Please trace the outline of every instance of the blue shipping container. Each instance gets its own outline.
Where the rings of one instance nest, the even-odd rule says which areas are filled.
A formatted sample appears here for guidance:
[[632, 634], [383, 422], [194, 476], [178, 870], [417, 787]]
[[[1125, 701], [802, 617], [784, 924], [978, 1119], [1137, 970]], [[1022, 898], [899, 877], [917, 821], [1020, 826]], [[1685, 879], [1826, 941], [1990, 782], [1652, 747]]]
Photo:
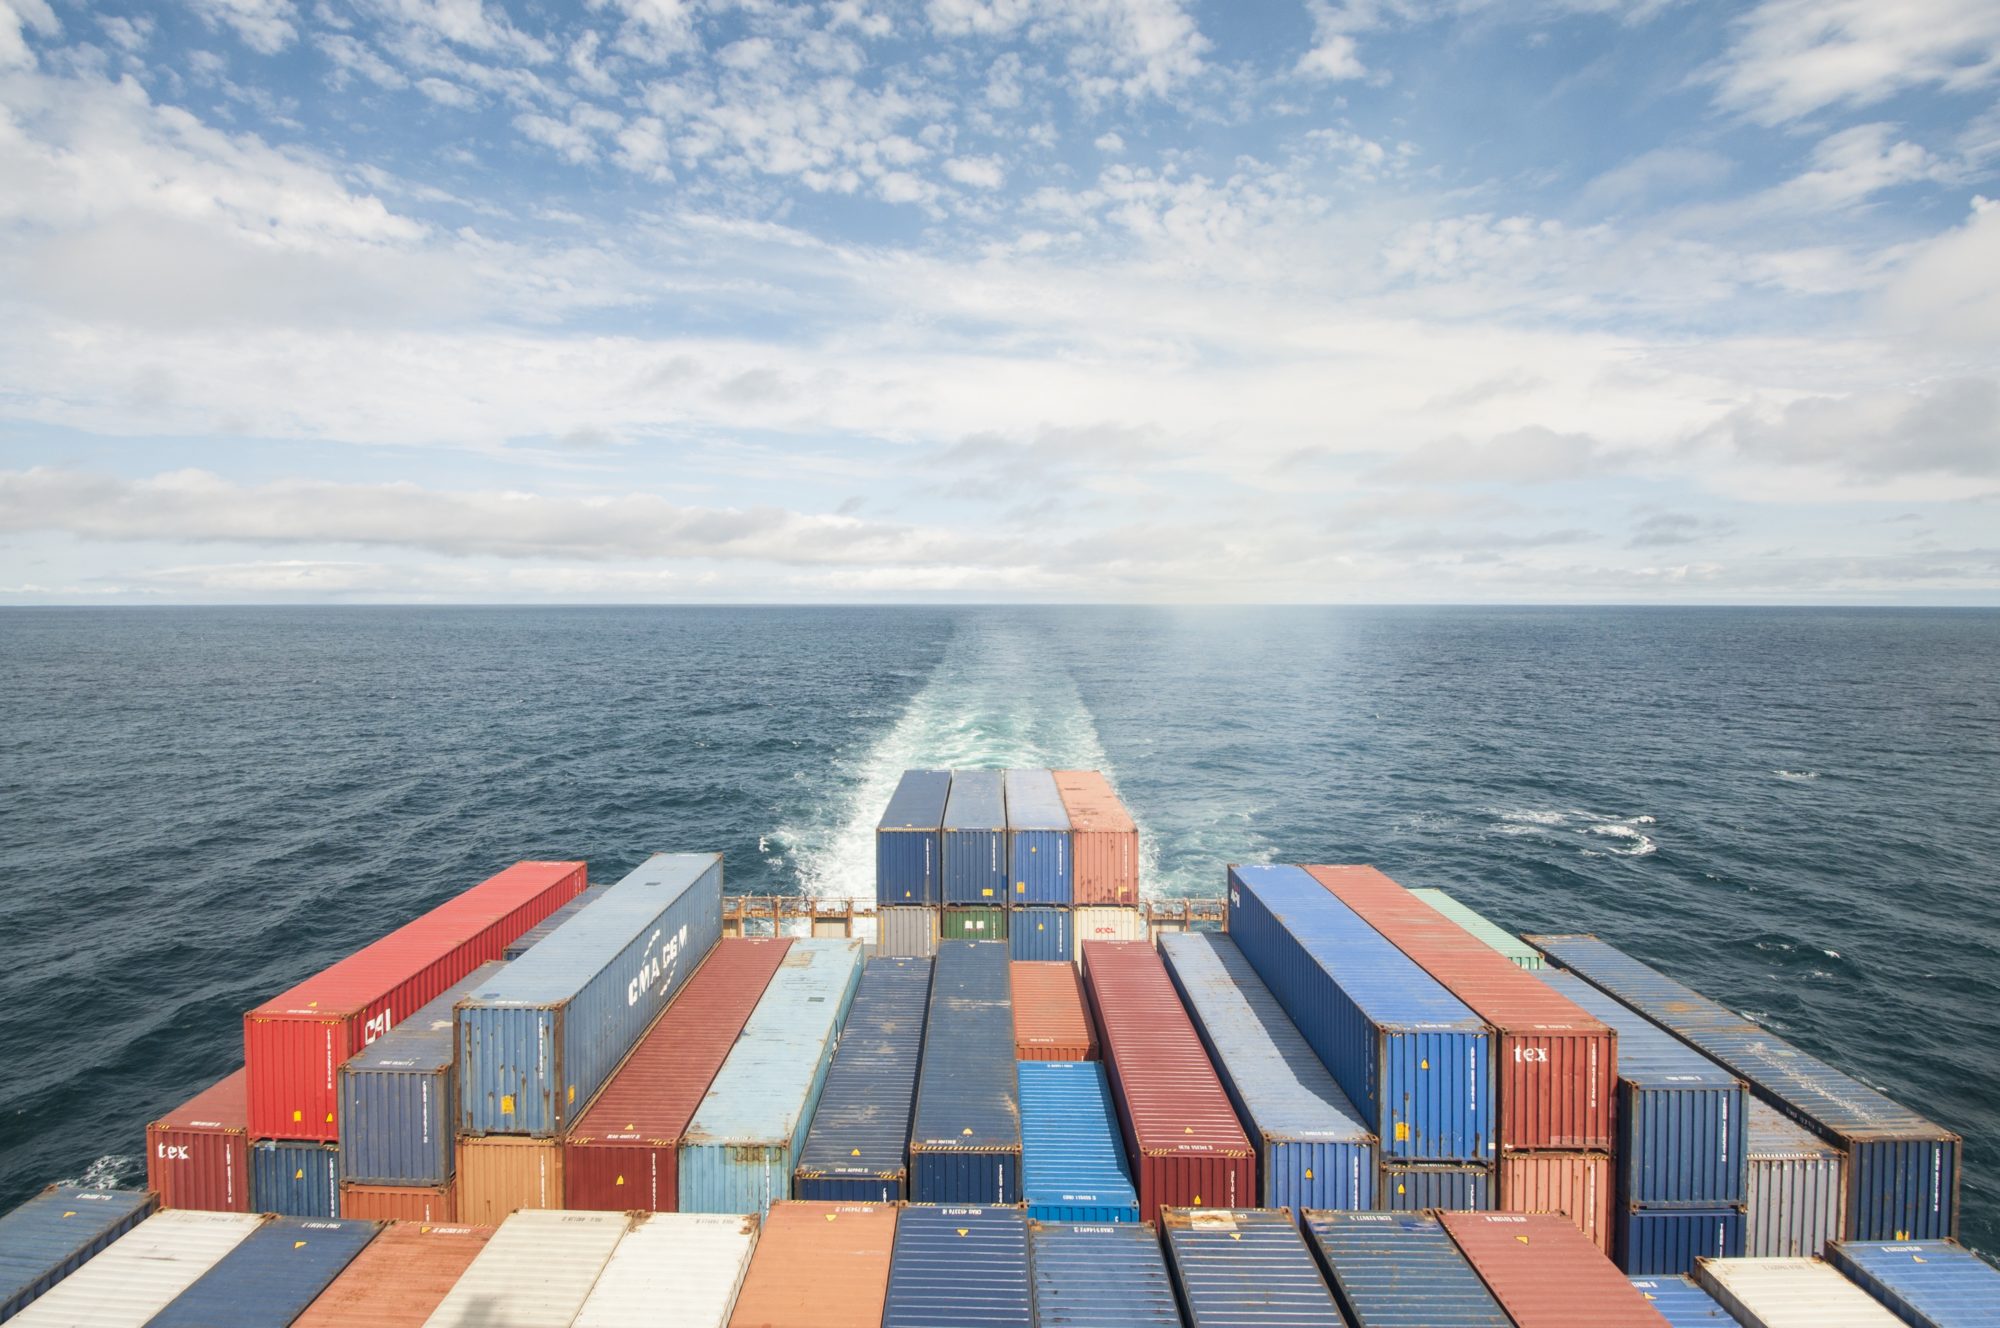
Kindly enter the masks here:
[[942, 902], [942, 824], [952, 781], [950, 771], [905, 770], [878, 824], [876, 840], [876, 898], [879, 905], [936, 905]]
[[464, 1133], [558, 1137], [579, 1117], [604, 1082], [720, 938], [722, 870], [719, 854], [658, 854], [606, 890], [605, 894], [459, 1004], [457, 1029], [459, 1124]]
[[908, 1142], [929, 997], [932, 961], [918, 958], [876, 958], [865, 965], [794, 1174], [793, 1197], [805, 1200], [889, 1203], [907, 1199]]
[[1877, 1242], [1956, 1236], [1961, 1140], [1956, 1135], [1733, 1012], [1593, 936], [1540, 936], [1527, 938], [1552, 959], [1648, 1017], [1748, 1082], [1761, 1099], [1849, 1153], [1846, 1237]]
[[898, 1217], [881, 1328], [1032, 1328], [1025, 1214], [1018, 1207], [906, 1207]]
[[453, 1092], [455, 1005], [494, 976], [504, 965], [496, 961], [483, 965], [341, 1065], [338, 1071], [339, 1133], [342, 1178], [350, 1182], [375, 1185], [442, 1186], [451, 1181], [454, 1165]]
[[1382, 1157], [1401, 1161], [1490, 1162], [1495, 1149], [1491, 1030], [1467, 1007], [1303, 870], [1293, 866], [1231, 867], [1227, 930], [1376, 1135]]
[[772, 1201], [788, 1197], [794, 1172], [862, 972], [862, 942], [849, 939], [795, 939], [685, 1130], [677, 1155], [679, 1212], [767, 1213]]
[[1618, 1207], [1615, 1211], [1614, 1249], [1619, 1267], [1633, 1276], [1693, 1274], [1697, 1259], [1740, 1257], [1744, 1254], [1745, 1220], [1741, 1207], [1700, 1210], [1674, 1208], [1662, 1209]]
[[153, 1212], [156, 1196], [146, 1191], [101, 1190], [72, 1186], [51, 1186], [0, 1218], [0, 1320], [8, 1319]]
[[1492, 1167], [1461, 1167], [1419, 1164], [1385, 1164], [1378, 1178], [1379, 1207], [1387, 1212], [1412, 1212], [1434, 1209], [1465, 1211], [1491, 1211], [1494, 1206], [1495, 1191]]
[[1005, 796], [1008, 821], [1009, 902], [1013, 905], [1044, 904], [1068, 906], [1073, 903], [1073, 871], [1070, 818], [1050, 771], [1011, 769], [1005, 772]]
[[1029, 1217], [1048, 1222], [1089, 1223], [1139, 1222], [1140, 1213], [1104, 1069], [1100, 1062], [1026, 1061], [1017, 1063], [1023, 1155], [1023, 1191]]
[[338, 1145], [315, 1142], [257, 1140], [250, 1149], [251, 1205], [254, 1211], [304, 1218], [339, 1218], [340, 1160]]
[[147, 1323], [147, 1328], [287, 1328], [351, 1262], [384, 1226], [380, 1222], [282, 1218], [267, 1223], [248, 1236]]
[[999, 770], [954, 771], [942, 826], [944, 878], [943, 901], [949, 904], [1006, 906], [1008, 897], [1004, 776]]
[[600, 884], [590, 887], [518, 937], [504, 948], [502, 958], [506, 961], [517, 959], [585, 907], [601, 896], [608, 886]]
[[1347, 1328], [1291, 1213], [1281, 1209], [1165, 1209], [1161, 1210], [1168, 1257], [1191, 1328]]
[[1334, 1290], [1336, 1300], [1356, 1328], [1514, 1328], [1444, 1228], [1433, 1218], [1415, 1215], [1308, 1211], [1304, 1216], [1306, 1232]]
[[1634, 1277], [1631, 1283], [1653, 1308], [1666, 1319], [1671, 1328], [1737, 1328], [1737, 1321], [1687, 1275], [1668, 1277]]
[[1651, 1021], [1572, 973], [1541, 969], [1536, 976], [1617, 1032], [1618, 1099], [1616, 1156], [1619, 1202], [1642, 1206], [1712, 1207], [1745, 1201], [1747, 1096], [1741, 1080]]
[[1008, 943], [1012, 959], [1021, 961], [1070, 962], [1073, 958], [1073, 911], [1063, 907], [1027, 906], [1015, 909], [1009, 919]]
[[1138, 1224], [1047, 1224], [1031, 1220], [1028, 1226], [1036, 1328], [1182, 1328], [1182, 1322], [1157, 1237], [1150, 1226]]
[[942, 941], [936, 959], [911, 1144], [911, 1195], [914, 1202], [982, 1206], [1020, 1203], [1021, 1128], [1015, 1059], [1008, 947], [996, 942]]
[[1829, 1262], [1913, 1328], [1992, 1328], [2000, 1323], [2000, 1271], [1953, 1240], [1913, 1242], [1832, 1242], [1826, 1250]]
[[1170, 933], [1160, 936], [1159, 947], [1173, 981], [1259, 1158], [1259, 1201], [1266, 1207], [1361, 1209], [1375, 1208], [1376, 1138], [1235, 943], [1224, 934]]

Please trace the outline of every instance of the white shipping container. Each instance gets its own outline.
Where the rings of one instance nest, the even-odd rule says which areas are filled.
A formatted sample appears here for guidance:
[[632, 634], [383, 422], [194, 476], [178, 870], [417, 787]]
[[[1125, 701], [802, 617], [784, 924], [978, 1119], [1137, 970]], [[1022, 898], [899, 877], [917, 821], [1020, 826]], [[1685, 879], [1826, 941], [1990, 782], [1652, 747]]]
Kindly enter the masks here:
[[1137, 908], [1106, 906], [1085, 906], [1074, 909], [1074, 939], [1075, 961], [1081, 967], [1084, 943], [1094, 941], [1146, 941], [1151, 939], [1149, 925], [1143, 911]]
[[1747, 1328], [1903, 1328], [1902, 1321], [1832, 1267], [1816, 1259], [1741, 1259], [1698, 1259], [1696, 1275], [1698, 1283]]
[[[760, 1227], [756, 1215], [658, 1213], [641, 1216], [617, 1247], [574, 1323], [574, 1328], [630, 1328], [637, 1324], [669, 1321], [677, 1328], [726, 1328], [747, 1271]], [[668, 1306], [672, 1309], [665, 1319], [659, 1318]]]
[[631, 1222], [630, 1214], [557, 1210], [522, 1210], [507, 1218], [426, 1322], [426, 1328], [569, 1328]]
[[1826, 1242], [1841, 1237], [1846, 1205], [1846, 1155], [1840, 1150], [1753, 1099], [1747, 1109], [1745, 1256], [1756, 1258], [1802, 1258], [1823, 1256]]
[[145, 1220], [7, 1322], [29, 1328], [141, 1328], [265, 1222], [264, 1215], [169, 1209]]

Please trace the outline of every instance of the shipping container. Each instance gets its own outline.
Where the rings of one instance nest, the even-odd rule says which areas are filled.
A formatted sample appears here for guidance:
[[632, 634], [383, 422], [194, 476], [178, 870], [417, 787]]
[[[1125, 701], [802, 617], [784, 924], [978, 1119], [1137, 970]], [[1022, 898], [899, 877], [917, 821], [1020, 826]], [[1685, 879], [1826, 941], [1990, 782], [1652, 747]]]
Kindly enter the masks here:
[[1169, 1261], [1190, 1328], [1270, 1328], [1347, 1328], [1291, 1211], [1283, 1209], [1191, 1209], [1168, 1207], [1160, 1216]]
[[150, 1328], [288, 1328], [381, 1230], [377, 1222], [283, 1217], [271, 1220], [244, 1239], [148, 1323]]
[[258, 1140], [251, 1147], [251, 1201], [255, 1211], [298, 1217], [340, 1218], [339, 1199], [341, 1176], [338, 1146], [314, 1141]]
[[1073, 904], [1070, 820], [1052, 774], [1046, 770], [1011, 769], [1005, 772], [1005, 799], [1008, 825], [1009, 901], [1011, 905], [1057, 905], [1066, 909]]
[[876, 900], [879, 905], [936, 905], [942, 901], [942, 850], [941, 829], [952, 782], [950, 771], [905, 770], [878, 824], [876, 838]]
[[370, 1185], [443, 1186], [452, 1177], [455, 1095], [453, 1090], [455, 1005], [504, 966], [498, 962], [484, 964], [338, 1068], [339, 1127], [342, 1174], [345, 1179]]
[[646, 1033], [564, 1139], [564, 1202], [571, 1209], [669, 1211], [678, 1208], [678, 1150], [688, 1124], [792, 944], [791, 938], [731, 938], [721, 941], [691, 977], [683, 991]]
[[1231, 867], [1227, 930], [1377, 1137], [1384, 1160], [1490, 1163], [1498, 1143], [1494, 1128], [1490, 1031], [1478, 1017], [1373, 928], [1297, 866]]
[[1503, 1149], [1585, 1151], [1608, 1151], [1612, 1145], [1616, 1058], [1615, 1033], [1598, 1020], [1371, 866], [1311, 866], [1306, 871], [1496, 1031], [1494, 1058], [1500, 1143]]
[[[1138, 834], [1135, 822], [1105, 777], [1097, 771], [1056, 771], [1052, 774], [1071, 825], [1071, 848], [1073, 863], [1073, 898], [1076, 905], [1133, 907], [1140, 903]], [[1132, 940], [1146, 937], [1087, 935], [1079, 923], [1079, 935], [1087, 939]]]
[[1411, 895], [1431, 907], [1506, 958], [1516, 966], [1529, 971], [1541, 971], [1546, 966], [1543, 955], [1518, 935], [1502, 927], [1442, 890], [1430, 888], [1411, 888]]
[[629, 1328], [648, 1323], [670, 1323], [677, 1328], [727, 1328], [757, 1241], [759, 1224], [754, 1215], [660, 1213], [641, 1215], [613, 1252], [571, 1328]]
[[877, 910], [877, 935], [875, 954], [882, 957], [910, 957], [927, 958], [935, 954], [939, 936], [939, 910], [934, 907], [884, 907]]
[[602, 894], [607, 887], [601, 884], [589, 887], [515, 939], [504, 948], [501, 958], [507, 962], [518, 958]]
[[774, 1203], [764, 1224], [730, 1322], [730, 1328], [880, 1328], [899, 1210], [889, 1205], [848, 1205], [807, 1202]]
[[473, 1225], [497, 1226], [516, 1211], [564, 1208], [564, 1152], [561, 1141], [520, 1136], [465, 1136], [458, 1142], [455, 1190], [458, 1221]]
[[1306, 1236], [1325, 1271], [1338, 1304], [1355, 1328], [1513, 1328], [1509, 1320], [1441, 1225], [1431, 1215], [1314, 1211], [1304, 1213]]
[[989, 1206], [1020, 1203], [1021, 1122], [1018, 1101], [1009, 961], [1004, 947], [991, 943], [945, 941], [936, 958], [912, 1130], [910, 1194], [913, 1202]]
[[1617, 1264], [1632, 1276], [1692, 1274], [1698, 1258], [1740, 1258], [1744, 1252], [1745, 1213], [1739, 1205], [1713, 1209], [1659, 1208], [1620, 1208], [1614, 1243]]
[[761, 1214], [789, 1194], [792, 1176], [862, 971], [863, 943], [853, 940], [810, 939], [794, 941], [683, 1134], [677, 1161], [678, 1211]]
[[363, 1250], [295, 1322], [294, 1328], [420, 1328], [494, 1234], [490, 1228], [394, 1221]]
[[2000, 1270], [1953, 1240], [1918, 1242], [1832, 1242], [1827, 1251], [1828, 1262], [1913, 1328], [1992, 1328], [2000, 1323]]
[[1592, 936], [1529, 936], [1529, 940], [1555, 961], [1652, 1019], [1747, 1082], [1761, 1100], [1847, 1152], [1845, 1236], [1861, 1240], [1931, 1239], [1956, 1235], [1961, 1139], [1956, 1135], [1733, 1012]]
[[1377, 1181], [1379, 1209], [1400, 1213], [1430, 1210], [1489, 1211], [1497, 1207], [1497, 1189], [1493, 1167], [1389, 1163], [1381, 1167]]
[[603, 896], [459, 1004], [457, 1029], [459, 1126], [462, 1133], [560, 1137], [578, 1117], [610, 1074], [707, 955], [720, 937], [722, 869], [718, 854], [657, 854], [604, 892]]
[[212, 1267], [270, 1219], [262, 1215], [191, 1210], [161, 1211], [143, 1221], [7, 1320], [18, 1328], [141, 1328]]
[[1183, 1328], [1170, 1277], [1154, 1230], [1143, 1224], [1059, 1224], [1031, 1220], [1028, 1225], [1036, 1328]]
[[878, 958], [867, 961], [793, 1177], [792, 1194], [799, 1199], [856, 1202], [896, 1202], [907, 1198], [908, 1145], [930, 993], [932, 961], [918, 958]]
[[1633, 1278], [1632, 1284], [1673, 1328], [1736, 1328], [1736, 1321], [1688, 1275]]
[[902, 1213], [897, 1224], [881, 1328], [1033, 1328], [1025, 1214], [1017, 1207], [911, 1206]]
[[158, 1194], [161, 1208], [238, 1212], [250, 1211], [250, 1165], [246, 1069], [239, 1069], [146, 1127], [147, 1188]]
[[1138, 1196], [1131, 1180], [1103, 1065], [1094, 1061], [1036, 1061], [1018, 1064], [1023, 1146], [1023, 1192], [1029, 1216], [1043, 1221], [1077, 1223], [1139, 1222]]
[[1841, 1149], [1754, 1099], [1747, 1107], [1746, 1235], [1742, 1254], [1763, 1258], [1821, 1257], [1827, 1242], [1840, 1237], [1846, 1213], [1847, 1156]]
[[337, 1066], [487, 961], [501, 959], [505, 946], [581, 892], [587, 881], [583, 862], [521, 862], [476, 885], [244, 1015], [250, 1129], [253, 1137], [332, 1141], [338, 1140]]
[[1085, 952], [1084, 979], [1090, 1012], [1100, 1031], [1102, 1053], [1139, 1194], [1142, 1219], [1150, 1221], [1162, 1206], [1189, 1208], [1251, 1206], [1258, 1196], [1257, 1158], [1156, 949], [1146, 943], [1092, 943]]
[[631, 1223], [632, 1215], [562, 1210], [530, 1210], [517, 1213], [504, 1221], [425, 1321], [426, 1328], [569, 1328]]
[[343, 1218], [351, 1220], [408, 1221], [453, 1224], [458, 1222], [455, 1184], [437, 1187], [361, 1185], [343, 1180], [340, 1191], [340, 1205]]
[[977, 907], [945, 907], [939, 914], [940, 940], [957, 940], [1006, 942], [1008, 938], [1008, 910], [999, 906]]
[[1515, 1213], [1559, 1213], [1566, 1216], [1607, 1256], [1611, 1253], [1613, 1238], [1613, 1188], [1608, 1155], [1600, 1153], [1504, 1153], [1498, 1168], [1500, 1210]]
[[1539, 975], [1544, 982], [1615, 1030], [1618, 1036], [1617, 1189], [1622, 1204], [1652, 1207], [1714, 1207], [1744, 1202], [1747, 1104], [1744, 1084], [1729, 1072], [1609, 995], [1567, 971], [1547, 970]]
[[942, 825], [944, 868], [943, 900], [944, 904], [1006, 906], [1008, 895], [1004, 772], [993, 770], [954, 771]]
[[1662, 1328], [1666, 1321], [1594, 1245], [1567, 1218], [1552, 1214], [1447, 1213], [1438, 1218], [1517, 1328]]
[[1010, 965], [1010, 984], [1017, 1060], [1077, 1061], [1097, 1058], [1096, 1037], [1085, 1008], [1080, 978], [1073, 963], [1015, 962]]
[[142, 1191], [99, 1189], [62, 1185], [48, 1188], [0, 1218], [0, 1320], [5, 1320], [50, 1289], [151, 1214], [156, 1206], [155, 1195]]
[[1074, 910], [1072, 929], [1079, 967], [1082, 947], [1088, 941], [1151, 941], [1151, 928], [1144, 910], [1132, 907], [1080, 906]]
[[1268, 1207], [1355, 1209], [1375, 1208], [1376, 1141], [1352, 1105], [1235, 943], [1223, 934], [1180, 933], [1161, 936], [1159, 948], [1173, 982], [1258, 1157], [1258, 1203]]
[[1074, 959], [1071, 910], [1061, 907], [1029, 906], [1014, 909], [1009, 919], [1009, 935], [1010, 955], [1014, 960], [1027, 962], [1070, 962]]
[[1752, 1259], [1702, 1260], [1696, 1272], [1696, 1281], [1746, 1328], [1903, 1328], [1901, 1319], [1819, 1259]]

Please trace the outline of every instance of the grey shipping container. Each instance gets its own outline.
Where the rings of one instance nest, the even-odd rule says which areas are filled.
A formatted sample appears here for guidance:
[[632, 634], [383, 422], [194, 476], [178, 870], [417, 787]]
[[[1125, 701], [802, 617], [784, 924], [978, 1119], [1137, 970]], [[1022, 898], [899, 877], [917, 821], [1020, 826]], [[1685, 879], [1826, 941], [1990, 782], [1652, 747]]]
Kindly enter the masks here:
[[569, 902], [556, 910], [505, 947], [501, 959], [511, 961], [520, 957], [536, 944], [566, 922], [579, 911], [601, 896], [608, 887], [602, 884], [589, 887]]
[[92, 1189], [74, 1186], [51, 1186], [0, 1218], [0, 1320], [8, 1319], [153, 1212], [156, 1196], [146, 1191]]
[[879, 905], [936, 905], [942, 901], [942, 845], [941, 830], [952, 781], [949, 771], [905, 770], [876, 828], [876, 900]]
[[1011, 769], [1004, 773], [1008, 823], [1008, 902], [1014, 906], [1039, 904], [1069, 907], [1073, 902], [1073, 872], [1070, 819], [1052, 773], [1046, 770]]
[[1031, 1220], [1028, 1226], [1036, 1328], [1182, 1328], [1168, 1269], [1152, 1227], [1134, 1223], [1108, 1224], [1040, 1223]]
[[1442, 1226], [1433, 1217], [1410, 1214], [1309, 1211], [1303, 1215], [1306, 1234], [1327, 1275], [1337, 1300], [1355, 1328], [1513, 1328], [1512, 1323]]
[[256, 1211], [296, 1217], [338, 1218], [341, 1176], [338, 1144], [299, 1141], [259, 1140], [250, 1148], [251, 1204]]
[[1007, 825], [1003, 771], [974, 770], [954, 772], [943, 821], [944, 886], [942, 899], [946, 904], [1007, 906], [1008, 898], [1007, 863]]
[[1843, 1151], [1757, 1101], [1748, 1108], [1746, 1212], [1744, 1254], [1749, 1257], [1822, 1257], [1826, 1243], [1839, 1237], [1846, 1207], [1847, 1157]]
[[902, 1211], [897, 1221], [881, 1328], [1030, 1328], [1033, 1322], [1025, 1213], [1014, 1207], [941, 1207], [911, 1206]]
[[915, 958], [875, 958], [866, 963], [793, 1177], [793, 1197], [804, 1200], [893, 1203], [907, 1198], [908, 1142], [931, 983], [931, 960]]
[[1282, 1209], [1161, 1209], [1161, 1218], [1168, 1257], [1191, 1328], [1261, 1328], [1264, 1324], [1289, 1328], [1347, 1328], [1291, 1211]]
[[909, 957], [926, 958], [935, 954], [939, 938], [939, 909], [932, 907], [882, 907], [877, 910], [877, 935], [875, 953], [883, 957]]
[[990, 942], [948, 941], [941, 944], [935, 963], [911, 1144], [911, 1197], [914, 1202], [985, 1206], [1016, 1204], [1022, 1200], [1020, 1174], [1022, 1141], [1014, 1049], [1010, 964], [1006, 946]]
[[381, 1222], [277, 1218], [249, 1235], [147, 1324], [149, 1328], [287, 1328], [382, 1229]]
[[657, 854], [611, 887], [598, 900], [459, 1004], [457, 1032], [459, 1124], [464, 1133], [559, 1137], [579, 1116], [605, 1080], [717, 942], [721, 928], [722, 865], [718, 854]]

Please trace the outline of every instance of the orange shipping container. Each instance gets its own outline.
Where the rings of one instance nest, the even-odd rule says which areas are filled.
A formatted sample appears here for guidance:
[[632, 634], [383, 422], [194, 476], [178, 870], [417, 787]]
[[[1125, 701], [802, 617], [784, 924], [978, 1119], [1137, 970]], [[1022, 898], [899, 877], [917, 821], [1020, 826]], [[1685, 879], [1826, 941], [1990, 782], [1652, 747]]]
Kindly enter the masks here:
[[542, 1139], [523, 1136], [494, 1135], [461, 1137], [457, 1145], [457, 1177], [455, 1182], [459, 1220], [476, 1224], [496, 1225], [519, 1209], [554, 1209], [563, 1207], [563, 1157], [560, 1139]]
[[730, 1328], [881, 1328], [898, 1212], [893, 1206], [779, 1201], [769, 1211], [730, 1322]]
[[441, 1223], [457, 1223], [455, 1184], [442, 1187], [416, 1187], [367, 1185], [345, 1182], [341, 1185], [340, 1212], [344, 1219]]
[[294, 1324], [294, 1328], [420, 1328], [492, 1236], [491, 1229], [396, 1221], [367, 1245]]
[[1609, 1255], [1613, 1225], [1609, 1156], [1601, 1154], [1551, 1153], [1511, 1153], [1503, 1155], [1500, 1172], [1500, 1209], [1512, 1213], [1555, 1213], [1567, 1215], [1600, 1250]]
[[1017, 1060], [1062, 1061], [1093, 1060], [1098, 1056], [1095, 1035], [1084, 1006], [1080, 980], [1075, 965], [1066, 961], [1042, 962], [1018, 961], [1009, 964]]
[[1611, 1262], [1561, 1216], [1446, 1211], [1437, 1217], [1517, 1328], [1671, 1328], [1670, 1324]]
[[1054, 779], [1071, 823], [1075, 906], [1139, 904], [1139, 850], [1136, 824], [1107, 780], [1097, 771], [1054, 771]]

